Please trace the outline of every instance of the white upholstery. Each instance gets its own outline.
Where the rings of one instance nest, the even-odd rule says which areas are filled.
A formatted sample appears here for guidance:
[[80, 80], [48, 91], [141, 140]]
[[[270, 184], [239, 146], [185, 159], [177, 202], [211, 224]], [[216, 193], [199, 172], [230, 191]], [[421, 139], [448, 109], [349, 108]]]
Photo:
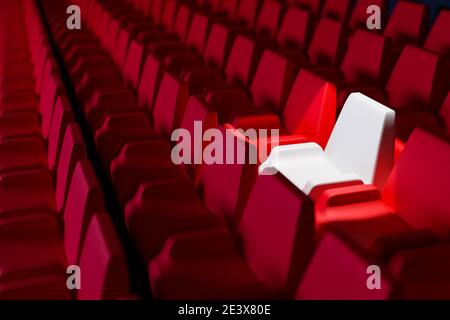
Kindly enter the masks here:
[[260, 174], [273, 174], [277, 172], [281, 173], [299, 189], [308, 194], [317, 186], [349, 181], [360, 180], [367, 184], [374, 184], [379, 187], [383, 186], [392, 168], [393, 163], [395, 136], [395, 112], [381, 104], [360, 93], [352, 93], [347, 100], [336, 124], [324, 152], [317, 143], [308, 143], [279, 146], [275, 147], [266, 161], [260, 165], [259, 170]]

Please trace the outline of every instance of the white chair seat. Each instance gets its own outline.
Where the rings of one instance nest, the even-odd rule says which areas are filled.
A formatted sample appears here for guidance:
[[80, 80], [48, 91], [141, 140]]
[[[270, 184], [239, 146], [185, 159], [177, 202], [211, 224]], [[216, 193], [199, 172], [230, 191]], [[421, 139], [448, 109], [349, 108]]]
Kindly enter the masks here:
[[[356, 174], [344, 174], [338, 170], [326, 156], [321, 147], [315, 143], [306, 143], [294, 145], [278, 146], [273, 149], [270, 156], [259, 168], [259, 173], [262, 175], [278, 172], [282, 174], [294, 185], [308, 195], [317, 185], [340, 183], [343, 182], [361, 180]], [[276, 161], [282, 157], [283, 161]]]

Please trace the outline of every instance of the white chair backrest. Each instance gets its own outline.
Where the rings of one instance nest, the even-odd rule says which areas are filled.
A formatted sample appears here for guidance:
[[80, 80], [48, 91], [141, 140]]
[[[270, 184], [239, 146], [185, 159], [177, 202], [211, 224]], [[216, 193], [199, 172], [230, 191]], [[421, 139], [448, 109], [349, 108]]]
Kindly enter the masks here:
[[337, 121], [331, 136], [325, 149], [325, 153], [327, 157], [334, 165], [339, 170], [344, 174], [356, 174], [367, 184], [374, 184], [380, 188], [383, 186], [393, 166], [395, 135], [395, 112], [374, 100], [360, 93], [352, 93], [348, 98]]

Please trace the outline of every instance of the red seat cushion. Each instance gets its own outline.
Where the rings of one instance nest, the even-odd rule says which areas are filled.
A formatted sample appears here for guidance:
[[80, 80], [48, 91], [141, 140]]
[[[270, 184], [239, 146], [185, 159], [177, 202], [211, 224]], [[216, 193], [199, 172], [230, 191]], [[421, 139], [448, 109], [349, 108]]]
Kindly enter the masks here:
[[[148, 262], [158, 254], [169, 237], [178, 233], [215, 227], [219, 227], [224, 225], [220, 218], [211, 213], [198, 196], [196, 192], [194, 184], [186, 177], [178, 177], [143, 183], [139, 188], [135, 196], [126, 206], [125, 214], [128, 231], [143, 261]], [[173, 202], [174, 197], [178, 200]]]

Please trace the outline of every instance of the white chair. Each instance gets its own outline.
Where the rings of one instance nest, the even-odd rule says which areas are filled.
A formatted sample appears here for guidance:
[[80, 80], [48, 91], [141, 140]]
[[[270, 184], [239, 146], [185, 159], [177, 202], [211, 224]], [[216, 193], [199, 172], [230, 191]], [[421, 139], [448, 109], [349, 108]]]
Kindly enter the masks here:
[[395, 112], [387, 107], [360, 93], [352, 93], [348, 98], [336, 123], [330, 138], [324, 151], [317, 143], [307, 143], [279, 146], [275, 147], [265, 162], [260, 165], [258, 172], [262, 175], [280, 173], [298, 188], [308, 195], [317, 186], [360, 180], [367, 184], [373, 184], [381, 188], [384, 184], [393, 166], [395, 135]]

